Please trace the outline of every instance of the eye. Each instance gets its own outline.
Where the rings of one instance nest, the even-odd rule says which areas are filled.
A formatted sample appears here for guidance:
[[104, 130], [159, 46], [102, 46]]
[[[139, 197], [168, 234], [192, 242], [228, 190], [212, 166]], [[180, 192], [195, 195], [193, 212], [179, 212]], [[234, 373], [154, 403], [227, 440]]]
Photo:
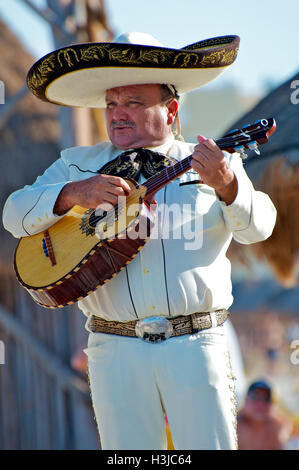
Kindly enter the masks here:
[[143, 104], [139, 101], [135, 100], [130, 100], [128, 103], [130, 107], [137, 107], [142, 105]]
[[112, 109], [115, 105], [115, 103], [113, 102], [107, 102], [106, 105], [107, 110], [108, 109]]

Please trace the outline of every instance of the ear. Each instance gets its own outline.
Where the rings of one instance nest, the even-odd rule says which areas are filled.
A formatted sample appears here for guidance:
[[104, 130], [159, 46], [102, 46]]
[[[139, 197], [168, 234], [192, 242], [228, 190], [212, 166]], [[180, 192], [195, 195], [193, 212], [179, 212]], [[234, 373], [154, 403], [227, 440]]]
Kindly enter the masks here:
[[168, 100], [170, 101], [166, 104], [168, 111], [168, 117], [167, 124], [171, 125], [174, 123], [175, 119], [178, 109], [179, 105], [177, 100], [173, 98], [174, 99]]

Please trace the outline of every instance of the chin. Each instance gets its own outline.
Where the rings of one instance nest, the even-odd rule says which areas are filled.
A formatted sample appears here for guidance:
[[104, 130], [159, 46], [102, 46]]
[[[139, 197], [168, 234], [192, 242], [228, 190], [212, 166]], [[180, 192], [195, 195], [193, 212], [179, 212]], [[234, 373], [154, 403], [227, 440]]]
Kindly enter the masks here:
[[254, 414], [254, 417], [256, 421], [264, 421], [266, 419], [267, 415], [264, 413], [258, 413]]
[[143, 147], [146, 145], [144, 143], [140, 143], [135, 141], [132, 141], [132, 139], [122, 139], [116, 138], [118, 139], [111, 139], [112, 144], [116, 147], [123, 150], [139, 148]]
[[110, 139], [113, 145], [116, 147], [121, 149], [132, 148], [133, 143], [132, 138], [130, 138], [127, 136], [111, 136]]
[[128, 143], [127, 144], [115, 142], [112, 142], [113, 145], [117, 148], [122, 150], [126, 150], [135, 148], [134, 146]]

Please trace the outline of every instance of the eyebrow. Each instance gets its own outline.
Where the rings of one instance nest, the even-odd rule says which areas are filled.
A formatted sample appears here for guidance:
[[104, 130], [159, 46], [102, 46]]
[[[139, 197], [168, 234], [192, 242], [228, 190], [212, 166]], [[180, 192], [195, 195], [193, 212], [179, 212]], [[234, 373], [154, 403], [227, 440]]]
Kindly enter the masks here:
[[[124, 97], [126, 98], [124, 99], [144, 100], [145, 99], [144, 97], [137, 95], [128, 95]], [[105, 97], [105, 101], [107, 102], [112, 100], [112, 102], [114, 98], [113, 97], [109, 98], [110, 97]]]

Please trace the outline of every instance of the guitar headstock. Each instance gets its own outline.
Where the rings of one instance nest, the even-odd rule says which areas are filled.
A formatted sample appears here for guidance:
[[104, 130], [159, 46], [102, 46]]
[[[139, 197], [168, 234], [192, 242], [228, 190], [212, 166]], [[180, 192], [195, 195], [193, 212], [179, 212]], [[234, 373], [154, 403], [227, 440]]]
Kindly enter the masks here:
[[240, 129], [235, 129], [231, 131], [216, 142], [221, 149], [230, 153], [239, 152], [242, 158], [246, 158], [247, 156], [245, 152], [246, 149], [252, 150], [259, 154], [258, 146], [267, 143], [270, 137], [274, 132], [276, 128], [276, 124], [275, 120], [272, 116], [271, 118], [259, 120], [252, 124], [246, 126]]

